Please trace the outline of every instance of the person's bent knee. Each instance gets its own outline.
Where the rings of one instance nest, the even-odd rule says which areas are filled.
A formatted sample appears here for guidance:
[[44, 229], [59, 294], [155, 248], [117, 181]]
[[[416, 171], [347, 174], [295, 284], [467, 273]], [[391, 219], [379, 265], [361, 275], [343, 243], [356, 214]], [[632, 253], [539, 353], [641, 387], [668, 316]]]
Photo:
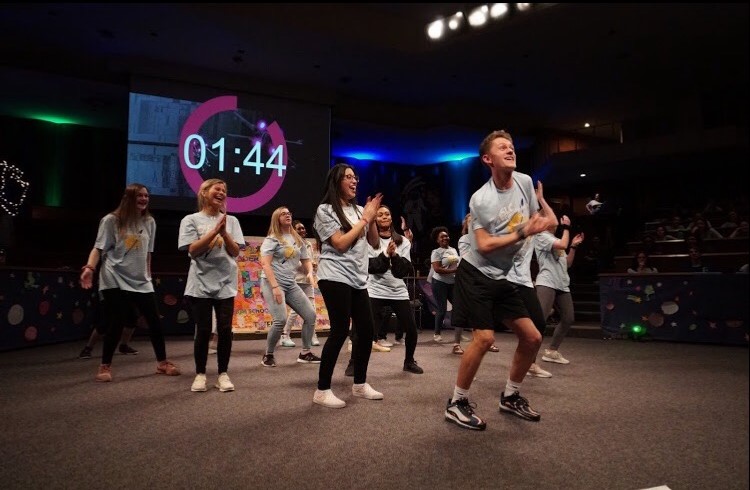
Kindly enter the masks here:
[[473, 333], [473, 338], [472, 343], [476, 343], [477, 347], [481, 348], [483, 352], [489, 351], [490, 347], [495, 343], [494, 335], [494, 331], [489, 329], [476, 329]]

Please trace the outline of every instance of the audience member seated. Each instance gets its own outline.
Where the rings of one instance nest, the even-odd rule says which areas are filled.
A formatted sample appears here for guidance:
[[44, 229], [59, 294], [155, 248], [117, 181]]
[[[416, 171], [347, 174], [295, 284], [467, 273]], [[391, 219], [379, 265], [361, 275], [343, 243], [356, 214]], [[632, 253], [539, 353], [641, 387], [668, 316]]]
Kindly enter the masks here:
[[732, 210], [733, 211], [729, 211], [727, 220], [718, 227], [718, 231], [722, 233], [723, 236], [728, 237], [731, 235], [734, 230], [738, 228], [741, 222], [739, 215], [736, 211]]
[[637, 274], [641, 274], [658, 273], [658, 269], [650, 264], [649, 259], [648, 253], [645, 251], [639, 251], [635, 256], [631, 267], [627, 269], [627, 273]]
[[665, 229], [666, 233], [679, 239], [684, 239], [687, 231], [688, 231], [686, 227], [682, 224], [682, 221], [679, 215], [675, 215], [668, 224], [665, 225]]
[[736, 228], [732, 232], [727, 238], [748, 238], [748, 220], [742, 220]]
[[707, 221], [701, 218], [696, 220], [693, 227], [691, 228], [690, 233], [703, 240], [708, 239], [721, 239], [725, 237], [715, 229], [709, 225]]
[[692, 247], [688, 250], [689, 260], [688, 266], [685, 272], [695, 272], [697, 273], [710, 272], [709, 268], [703, 263], [701, 254], [698, 248]]
[[654, 238], [656, 242], [660, 241], [675, 240], [682, 239], [667, 233], [665, 226], [660, 225], [656, 227]]

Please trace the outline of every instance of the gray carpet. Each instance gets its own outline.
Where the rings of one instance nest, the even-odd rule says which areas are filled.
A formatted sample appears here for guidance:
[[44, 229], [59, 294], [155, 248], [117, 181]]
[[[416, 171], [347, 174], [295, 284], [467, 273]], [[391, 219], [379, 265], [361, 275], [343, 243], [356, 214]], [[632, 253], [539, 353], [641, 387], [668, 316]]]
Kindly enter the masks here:
[[[459, 357], [450, 353], [451, 344], [434, 344], [430, 331], [421, 333], [416, 357], [426, 374], [414, 375], [402, 372], [403, 347], [372, 355], [368, 381], [385, 395], [384, 401], [370, 401], [351, 397], [351, 380], [342, 374], [349, 354], [342, 350], [332, 389], [349, 404], [339, 411], [312, 404], [318, 366], [295, 363], [299, 349], [277, 348], [277, 368], [260, 366], [265, 340], [235, 340], [230, 370], [236, 392], [190, 393], [193, 375], [192, 338], [168, 338], [168, 352], [185, 374], [174, 378], [153, 374], [155, 363], [147, 337], [136, 337], [139, 356], [115, 356], [112, 383], [94, 383], [98, 359], [76, 360], [83, 342], [33, 348], [0, 354], [1, 392], [0, 483], [6, 489], [162, 488], [408, 489], [639, 489], [665, 485], [671, 489], [748, 489], [748, 349], [738, 347], [568, 338], [560, 350], [572, 363], [566, 366], [541, 362], [555, 376], [550, 379], [526, 378], [521, 391], [542, 415], [541, 423], [532, 423], [497, 411], [499, 391], [504, 385], [516, 339], [510, 334], [497, 334], [499, 353], [487, 353], [470, 393], [489, 426], [485, 432], [467, 431], [445, 421], [442, 412], [454, 386]], [[215, 356], [209, 357], [209, 383], [216, 380]]]

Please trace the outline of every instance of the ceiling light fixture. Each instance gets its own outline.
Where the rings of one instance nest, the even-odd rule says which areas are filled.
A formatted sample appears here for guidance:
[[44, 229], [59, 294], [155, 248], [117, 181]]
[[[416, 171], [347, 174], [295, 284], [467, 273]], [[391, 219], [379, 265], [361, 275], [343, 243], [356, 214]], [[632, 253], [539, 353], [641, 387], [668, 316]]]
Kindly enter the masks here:
[[427, 30], [427, 34], [429, 38], [435, 40], [440, 39], [443, 35], [445, 31], [445, 24], [444, 19], [440, 18], [428, 24]]

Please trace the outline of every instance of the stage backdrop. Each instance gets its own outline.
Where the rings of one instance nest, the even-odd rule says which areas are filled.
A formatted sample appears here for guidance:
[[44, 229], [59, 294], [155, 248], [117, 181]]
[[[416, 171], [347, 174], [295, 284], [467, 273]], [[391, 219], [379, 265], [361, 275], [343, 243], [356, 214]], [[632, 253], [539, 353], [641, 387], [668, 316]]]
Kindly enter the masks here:
[[[246, 245], [237, 258], [239, 273], [238, 293], [235, 299], [235, 307], [233, 323], [233, 333], [266, 333], [271, 326], [272, 318], [260, 291], [260, 280], [261, 266], [259, 261], [260, 255], [260, 248], [264, 237], [249, 236], [245, 238]], [[314, 304], [317, 316], [316, 331], [330, 330], [327, 310], [320, 291], [316, 287]], [[314, 261], [317, 262], [319, 254], [316, 241], [312, 239], [307, 239], [313, 246]], [[301, 331], [302, 320], [298, 318], [297, 323], [291, 331]]]

